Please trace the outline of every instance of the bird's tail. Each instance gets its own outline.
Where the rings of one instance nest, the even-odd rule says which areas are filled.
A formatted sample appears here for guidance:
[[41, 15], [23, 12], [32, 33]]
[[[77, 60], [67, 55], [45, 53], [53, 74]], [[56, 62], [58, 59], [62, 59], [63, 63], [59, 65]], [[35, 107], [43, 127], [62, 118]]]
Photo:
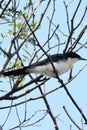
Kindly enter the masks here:
[[5, 76], [9, 76], [13, 75], [14, 76], [23, 75], [27, 74], [26, 69], [27, 68], [21, 68], [23, 69], [19, 69], [10, 71], [5, 72], [7, 71], [1, 73], [4, 75]]

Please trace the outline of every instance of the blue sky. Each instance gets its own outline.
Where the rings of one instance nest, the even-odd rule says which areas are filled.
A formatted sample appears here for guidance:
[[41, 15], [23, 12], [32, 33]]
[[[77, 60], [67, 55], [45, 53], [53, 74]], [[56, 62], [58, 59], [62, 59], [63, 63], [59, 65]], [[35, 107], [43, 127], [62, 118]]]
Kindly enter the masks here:
[[[70, 128], [70, 124], [72, 124], [72, 130], [76, 130], [76, 128], [69, 119], [66, 115], [63, 109], [63, 106], [65, 106], [73, 119], [74, 119], [79, 126], [82, 127], [81, 120], [81, 118], [84, 124], [84, 121], [79, 113], [71, 101], [63, 88], [60, 89], [46, 96], [51, 109], [55, 117], [57, 116], [57, 120], [60, 130], [69, 130]], [[87, 88], [86, 84], [87, 76], [87, 67], [85, 67], [85, 69], [70, 83], [67, 86], [71, 94], [85, 115], [87, 116]], [[42, 98], [38, 100], [28, 102], [26, 105], [27, 114], [27, 118], [31, 117], [35, 112], [36, 112], [35, 116], [30, 120], [29, 124], [34, 122], [45, 114], [46, 108]], [[55, 14], [53, 20], [54, 24], [57, 25], [59, 24], [59, 29], [65, 33], [68, 36], [68, 32], [66, 23], [66, 19], [65, 8], [62, 0], [56, 1], [56, 3]], [[52, 7], [53, 9], [52, 2], [51, 3], [47, 12], [39, 29], [36, 33], [37, 38], [41, 44], [42, 45], [44, 44], [47, 39], [48, 35], [49, 20], [46, 18], [49, 17], [50, 19], [52, 12]], [[53, 125], [51, 118], [50, 118], [48, 114], [41, 122], [35, 125], [23, 128], [22, 130], [29, 130], [27, 129], [34, 130], [45, 130], [43, 129], [50, 130], [54, 130]], [[16, 115], [16, 108], [14, 107], [15, 108], [11, 108], [10, 116], [9, 117], [6, 124], [3, 128], [3, 130], [7, 130], [13, 127], [18, 124], [19, 124], [18, 119]], [[0, 103], [0, 107], [9, 105], [12, 103], [14, 104], [20, 102], [24, 101], [26, 97], [26, 99], [32, 98], [40, 96], [39, 90], [37, 89], [31, 93], [21, 98], [16, 101], [13, 102], [7, 101], [1, 101]], [[56, 79], [52, 78], [46, 83], [46, 84], [41, 87], [46, 90], [44, 91], [47, 92], [59, 86], [60, 84]], [[82, 15], [84, 11], [84, 8], [87, 4], [87, 0], [83, 0], [78, 13], [75, 20], [75, 24], [77, 24]], [[83, 61], [79, 61], [74, 65], [73, 72], [73, 76], [79, 72], [79, 71], [87, 62]], [[4, 82], [0, 83], [0, 88], [9, 91], [10, 85], [7, 78], [2, 77], [0, 80]], [[69, 14], [70, 20], [71, 20], [74, 10], [76, 7], [79, 0], [75, 1], [76, 0], [71, 0], [74, 1], [70, 4], [69, 9]], [[21, 122], [24, 118], [25, 114], [25, 104], [24, 104], [17, 107], [19, 116], [20, 116]], [[1, 117], [3, 117], [0, 121], [0, 125], [2, 125], [6, 118], [10, 110], [8, 109], [2, 110], [1, 108], [0, 113]], [[87, 22], [87, 14], [86, 17], [82, 23], [79, 29], [74, 33], [74, 37], [77, 37], [82, 28], [84, 27]], [[8, 46], [11, 39], [11, 37], [7, 37], [3, 42], [2, 46], [8, 50]], [[60, 39], [61, 44], [62, 43], [66, 42], [67, 38], [68, 37], [63, 36], [58, 30], [57, 33]], [[4, 26], [0, 26], [0, 33], [6, 34], [7, 31], [9, 27], [10, 26], [6, 25]], [[40, 15], [43, 10], [46, 3], [44, 1], [42, 5], [39, 9], [36, 18], [37, 21], [40, 16]], [[87, 50], [83, 48], [78, 52], [82, 57], [87, 58]], [[50, 42], [50, 46], [55, 46], [58, 42], [58, 40], [54, 36]], [[87, 42], [87, 30], [81, 40], [81, 44]], [[66, 82], [67, 81], [69, 73], [67, 73], [60, 77], [64, 80], [62, 81]], [[58, 52], [58, 48], [56, 47], [48, 53], [53, 54]], [[25, 91], [30, 88], [35, 86], [35, 84], [33, 84], [33, 85], [26, 88], [16, 94], [17, 95]], [[32, 54], [33, 49], [34, 49], [32, 45], [29, 45], [28, 51], [29, 51], [32, 56]], [[61, 46], [59, 51], [61, 54], [63, 50], [65, 46]], [[0, 56], [3, 64], [4, 64], [3, 56], [1, 54]], [[70, 0], [66, 0], [66, 3], [68, 4], [72, 1]], [[38, 55], [42, 55], [43, 51], [40, 51]], [[87, 129], [87, 125], [84, 125], [84, 129], [83, 130]], [[47, 46], [43, 49], [47, 50], [49, 46]], [[54, 29], [54, 26], [52, 26], [51, 31], [52, 34], [52, 29]], [[26, 77], [26, 81], [29, 81], [28, 77]], [[78, 49], [80, 47], [78, 46], [74, 51]], [[4, 94], [6, 92], [2, 93], [1, 91], [0, 95]], [[19, 8], [22, 8], [21, 4]], [[20, 57], [23, 57], [22, 53]], [[2, 67], [1, 63], [0, 67]], [[20, 130], [18, 129], [16, 128], [16, 130]]]

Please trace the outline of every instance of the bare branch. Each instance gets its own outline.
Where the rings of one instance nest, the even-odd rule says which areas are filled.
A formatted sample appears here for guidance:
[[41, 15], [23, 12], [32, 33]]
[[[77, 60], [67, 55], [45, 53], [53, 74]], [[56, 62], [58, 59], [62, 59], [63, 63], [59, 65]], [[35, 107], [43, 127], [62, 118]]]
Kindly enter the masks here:
[[78, 126], [74, 120], [73, 120], [68, 111], [67, 111], [65, 106], [63, 106], [63, 108], [65, 112], [69, 118], [73, 123], [79, 130], [81, 130], [83, 129], [79, 127], [79, 124]]

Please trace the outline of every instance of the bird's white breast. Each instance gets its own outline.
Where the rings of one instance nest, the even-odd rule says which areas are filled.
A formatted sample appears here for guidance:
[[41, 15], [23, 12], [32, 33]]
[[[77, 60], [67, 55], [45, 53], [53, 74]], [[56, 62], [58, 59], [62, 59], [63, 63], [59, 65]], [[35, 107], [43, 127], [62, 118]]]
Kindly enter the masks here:
[[[31, 69], [29, 69], [29, 72], [34, 73], [46, 75], [50, 77], [55, 77], [55, 73], [51, 64], [49, 62], [48, 64], [40, 66], [37, 66]], [[58, 62], [54, 62], [53, 64], [57, 73], [59, 74], [57, 75], [61, 75], [66, 72], [71, 68], [73, 67], [66, 61], [60, 61]]]

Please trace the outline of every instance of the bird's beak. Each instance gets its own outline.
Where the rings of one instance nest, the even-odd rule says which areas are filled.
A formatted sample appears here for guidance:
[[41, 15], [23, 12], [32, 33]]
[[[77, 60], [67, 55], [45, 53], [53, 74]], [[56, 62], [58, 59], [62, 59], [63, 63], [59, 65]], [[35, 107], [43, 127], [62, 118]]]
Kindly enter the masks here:
[[87, 59], [83, 58], [80, 59], [83, 60], [87, 60]]

